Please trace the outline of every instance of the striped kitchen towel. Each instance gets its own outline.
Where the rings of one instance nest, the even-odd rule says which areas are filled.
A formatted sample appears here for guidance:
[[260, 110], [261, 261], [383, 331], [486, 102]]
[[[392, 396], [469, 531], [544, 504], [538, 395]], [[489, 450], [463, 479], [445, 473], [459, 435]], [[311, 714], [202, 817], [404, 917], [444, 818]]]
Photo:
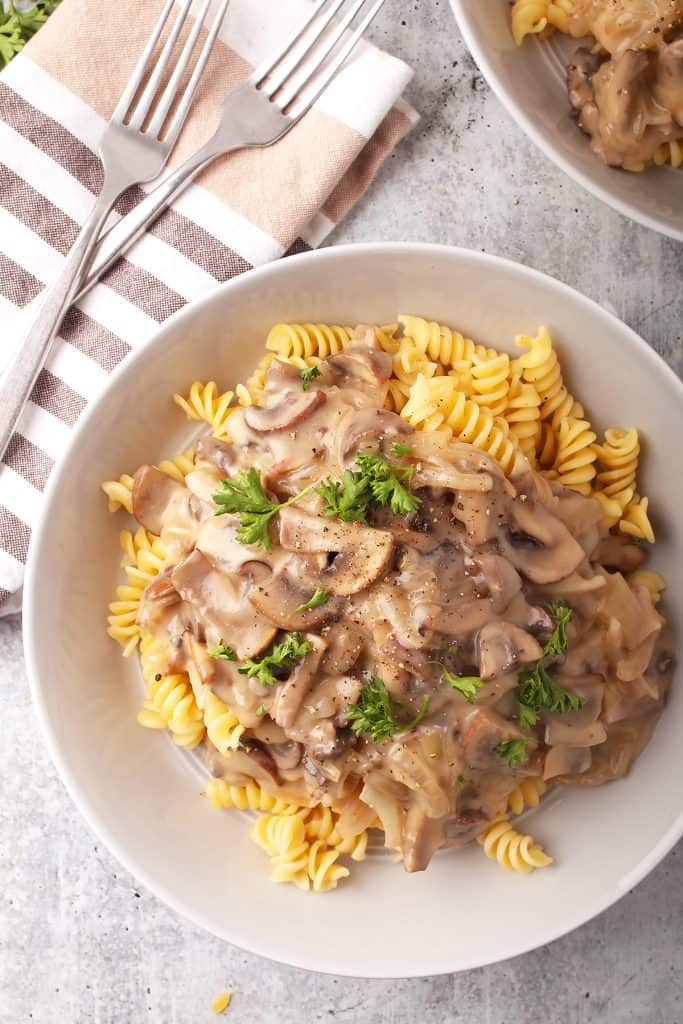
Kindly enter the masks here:
[[[0, 610], [17, 609], [31, 529], [41, 512], [41, 496], [52, 467], [68, 443], [70, 431], [88, 402], [102, 390], [108, 375], [133, 347], [143, 345], [163, 321], [199, 293], [253, 267], [295, 251], [318, 246], [365, 191], [384, 160], [417, 118], [401, 97], [412, 71], [402, 62], [369, 45], [361, 44], [348, 64], [300, 124], [273, 148], [240, 152], [213, 164], [84, 299], [70, 310], [0, 469]], [[64, 0], [50, 20], [0, 76], [0, 370], [6, 363], [34, 314], [43, 286], [55, 276], [101, 185], [101, 167], [94, 150], [159, 12], [162, 0]], [[178, 164], [213, 132], [224, 96], [249, 74], [253, 66], [277, 48], [305, 10], [310, 0], [233, 0], [193, 109], [169, 164]], [[117, 212], [122, 215], [140, 198], [134, 189], [121, 199]]]

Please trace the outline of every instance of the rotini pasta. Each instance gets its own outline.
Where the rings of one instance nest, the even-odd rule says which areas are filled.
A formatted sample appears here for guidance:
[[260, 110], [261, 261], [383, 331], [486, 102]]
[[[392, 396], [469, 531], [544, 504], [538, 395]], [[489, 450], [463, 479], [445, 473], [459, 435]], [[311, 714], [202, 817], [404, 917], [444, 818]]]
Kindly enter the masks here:
[[240, 810], [267, 811], [276, 814], [293, 814], [302, 809], [298, 804], [291, 804], [282, 798], [276, 797], [266, 791], [253, 779], [243, 786], [232, 785], [222, 778], [210, 778], [206, 785], [206, 794], [211, 806], [217, 809], [228, 809], [235, 808]]
[[226, 423], [231, 411], [230, 407], [235, 393], [231, 391], [219, 392], [216, 381], [210, 381], [205, 384], [200, 381], [195, 381], [191, 386], [189, 394], [185, 397], [177, 393], [173, 395], [173, 400], [185, 413], [189, 420], [205, 421], [210, 424], [214, 436], [221, 437], [226, 434]]
[[[521, 450], [534, 466], [537, 460], [537, 449], [541, 435], [540, 408], [541, 400], [534, 386], [523, 381], [519, 374], [511, 378], [508, 396], [507, 407], [504, 414], [510, 430]], [[555, 454], [554, 449], [552, 457], [546, 465], [553, 463]], [[539, 453], [539, 461], [542, 454], [547, 456], [542, 447]]]
[[317, 356], [321, 359], [341, 351], [349, 344], [354, 335], [354, 329], [346, 326], [306, 323], [301, 324], [289, 323], [281, 323], [274, 326], [269, 333], [266, 343], [267, 350], [285, 358], [293, 355], [303, 357]]
[[666, 584], [664, 578], [657, 572], [653, 570], [643, 569], [638, 569], [628, 575], [627, 580], [631, 587], [644, 587], [649, 593], [654, 604], [659, 603], [663, 592], [666, 588]]
[[165, 674], [163, 670], [165, 652], [159, 640], [150, 635], [142, 636], [140, 644], [140, 658], [143, 677], [147, 685], [148, 699], [143, 702], [142, 710], [138, 713], [138, 723], [147, 728], [169, 730], [176, 745], [190, 750], [202, 742], [205, 732], [203, 717], [197, 705], [187, 675], [183, 673]]
[[542, 327], [535, 337], [519, 335], [515, 340], [517, 346], [529, 350], [514, 361], [513, 372], [521, 371], [524, 380], [534, 385], [541, 400], [540, 416], [543, 421], [550, 420], [553, 430], [557, 435], [562, 422], [570, 416], [580, 420], [584, 418], [583, 408], [569, 393], [564, 384], [559, 361], [547, 329]]
[[224, 702], [219, 699], [213, 692], [207, 691], [204, 707], [204, 722], [209, 739], [220, 753], [226, 755], [232, 750], [236, 749], [244, 729], [237, 717]]
[[511, 10], [512, 29], [515, 42], [519, 47], [527, 35], [543, 33], [547, 28], [556, 28], [565, 33], [569, 31], [569, 19], [574, 7], [572, 0], [516, 0]]
[[587, 421], [569, 416], [561, 423], [558, 436], [558, 449], [554, 468], [557, 480], [563, 485], [588, 497], [592, 489], [591, 484], [596, 474], [595, 463], [597, 455], [594, 446], [596, 436]]
[[520, 815], [525, 808], [535, 808], [539, 806], [540, 799], [548, 789], [547, 784], [539, 777], [530, 777], [522, 780], [514, 790], [508, 795], [508, 806], [511, 812], [516, 815]]
[[122, 563], [127, 579], [126, 583], [118, 586], [116, 590], [116, 600], [109, 604], [108, 634], [122, 646], [124, 656], [129, 657], [138, 645], [140, 638], [140, 629], [137, 623], [137, 617], [141, 596], [146, 587], [163, 568], [166, 555], [164, 546], [160, 539], [139, 527], [134, 535], [129, 531], [121, 531], [119, 538], [124, 554]]
[[535, 843], [530, 835], [521, 834], [514, 829], [507, 818], [503, 817], [492, 822], [478, 840], [483, 847], [485, 855], [496, 862], [503, 868], [525, 874], [553, 863], [553, 859], [547, 855], [539, 844]]

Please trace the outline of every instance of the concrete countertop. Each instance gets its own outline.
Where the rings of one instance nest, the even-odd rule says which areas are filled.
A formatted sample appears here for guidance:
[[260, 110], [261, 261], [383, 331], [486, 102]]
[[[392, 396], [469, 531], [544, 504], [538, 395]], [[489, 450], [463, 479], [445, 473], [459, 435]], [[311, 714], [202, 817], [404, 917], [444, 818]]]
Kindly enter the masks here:
[[[0, 805], [0, 1024], [34, 1021], [43, 1024], [199, 1024], [217, 1019], [208, 1009], [213, 996], [229, 987], [235, 994], [225, 1019], [238, 1024], [311, 1024], [316, 1021], [374, 1024], [520, 1024], [541, 1020], [551, 1024], [682, 1024], [683, 1012], [683, 845], [679, 847], [633, 892], [593, 922], [549, 946], [509, 962], [463, 974], [423, 980], [358, 982], [285, 968], [235, 949], [187, 924], [137, 885], [90, 833], [63, 788], [43, 746], [28, 695], [18, 619], [0, 621], [0, 760], [3, 783]], [[590, 197], [536, 150], [497, 103], [461, 42], [446, 0], [418, 0], [411, 4], [387, 3], [374, 34], [375, 41], [408, 61], [417, 71], [409, 96], [424, 119], [388, 163], [368, 195], [336, 233], [332, 243], [375, 240], [421, 240], [456, 244], [508, 256], [563, 280], [616, 313], [651, 343], [680, 374], [683, 369], [681, 338], [683, 248], [632, 223]]]

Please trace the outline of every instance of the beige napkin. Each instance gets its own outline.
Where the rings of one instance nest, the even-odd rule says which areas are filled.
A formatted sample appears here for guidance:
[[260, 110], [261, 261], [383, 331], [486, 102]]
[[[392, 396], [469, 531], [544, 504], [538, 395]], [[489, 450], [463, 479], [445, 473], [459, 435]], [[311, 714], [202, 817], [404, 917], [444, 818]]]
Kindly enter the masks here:
[[[7, 611], [17, 606], [31, 529], [40, 514], [42, 493], [53, 465], [67, 445], [70, 431], [88, 402], [102, 390], [108, 374], [132, 348], [145, 343], [163, 320], [203, 291], [250, 268], [286, 254], [319, 245], [365, 191], [384, 160], [417, 118], [400, 96], [412, 73], [404, 63], [364, 43], [303, 121], [273, 148], [240, 152], [215, 162], [66, 318], [57, 343], [0, 468], [0, 609]], [[98, 140], [161, 9], [161, 0], [64, 0], [50, 20], [0, 76], [0, 314], [3, 327], [0, 349], [0, 369], [4, 366], [32, 318], [42, 288], [55, 276], [99, 189], [103, 175], [95, 153]], [[308, 7], [308, 0], [232, 0], [221, 34], [199, 87], [197, 99], [169, 164], [177, 165], [213, 132], [224, 97], [265, 57], [276, 50]], [[117, 211], [124, 214], [143, 194], [136, 188], [124, 196]]]

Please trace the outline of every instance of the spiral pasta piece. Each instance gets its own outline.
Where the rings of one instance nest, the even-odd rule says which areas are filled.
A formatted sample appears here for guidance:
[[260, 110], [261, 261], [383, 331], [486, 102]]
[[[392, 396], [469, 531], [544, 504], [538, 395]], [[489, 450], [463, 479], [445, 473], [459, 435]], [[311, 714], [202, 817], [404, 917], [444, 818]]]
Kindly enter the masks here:
[[524, 380], [534, 385], [541, 399], [541, 421], [550, 420], [554, 431], [558, 432], [562, 422], [571, 415], [577, 419], [584, 419], [583, 407], [569, 394], [563, 380], [560, 365], [549, 334], [546, 328], [541, 327], [535, 337], [519, 335], [515, 340], [517, 346], [529, 350], [514, 361], [513, 372], [521, 372]]
[[317, 356], [322, 359], [329, 355], [338, 353], [348, 346], [354, 335], [354, 328], [347, 326], [307, 323], [279, 323], [270, 330], [266, 343], [267, 350], [283, 357], [294, 355], [302, 357]]
[[[512, 378], [508, 395], [507, 407], [505, 411], [505, 418], [510, 428], [510, 432], [516, 440], [520, 448], [532, 464], [536, 463], [538, 445], [541, 434], [540, 411], [541, 399], [533, 384], [525, 383], [518, 374]], [[554, 462], [555, 452], [554, 446], [552, 457], [547, 464]]]
[[349, 876], [350, 872], [348, 868], [343, 865], [337, 863], [341, 851], [330, 847], [321, 840], [317, 840], [311, 844], [308, 857], [308, 875], [314, 892], [325, 892], [336, 888], [340, 880]]
[[649, 501], [647, 497], [641, 497], [636, 493], [633, 499], [626, 507], [619, 523], [619, 532], [636, 539], [645, 540], [650, 543], [654, 543], [655, 539], [654, 531], [648, 516], [648, 509]]
[[669, 164], [674, 168], [678, 168], [683, 167], [683, 141], [679, 140], [664, 142], [656, 151], [653, 157], [653, 163], [657, 166]]
[[508, 402], [510, 362], [509, 357], [505, 352], [490, 358], [485, 358], [478, 355], [474, 356], [471, 373], [472, 379], [472, 399], [479, 405], [485, 408], [495, 417], [503, 414]]
[[245, 731], [238, 718], [225, 703], [208, 689], [204, 706], [204, 722], [209, 739], [221, 754], [226, 755], [237, 748], [241, 736]]
[[597, 475], [596, 486], [608, 496], [616, 497], [629, 489], [634, 489], [639, 460], [640, 448], [638, 432], [633, 428], [627, 431], [613, 428], [606, 430], [604, 444], [594, 446], [601, 467]]
[[560, 426], [558, 441], [558, 450], [554, 468], [557, 474], [557, 478], [561, 484], [585, 496], [591, 495], [591, 484], [596, 474], [595, 463], [597, 455], [594, 445], [597, 436], [590, 428], [588, 421], [569, 417]]
[[427, 430], [448, 429], [456, 440], [468, 442], [488, 453], [499, 462], [507, 475], [512, 471], [518, 451], [516, 443], [506, 432], [508, 428], [504, 421], [497, 420], [458, 390], [455, 380], [449, 377], [440, 377], [429, 380], [420, 375], [410, 390], [410, 398], [400, 414], [416, 429]]
[[206, 421], [212, 428], [213, 436], [222, 437], [226, 435], [226, 422], [232, 410], [231, 403], [235, 393], [231, 391], [219, 392], [216, 381], [210, 381], [205, 384], [197, 379], [191, 386], [189, 394], [185, 397], [177, 393], [173, 394], [173, 400], [185, 413], [189, 420]]
[[549, 28], [555, 28], [564, 33], [569, 33], [569, 18], [574, 8], [573, 0], [516, 0], [511, 10], [512, 28], [513, 35], [516, 45], [521, 45], [526, 35], [540, 33]]
[[272, 868], [271, 879], [278, 883], [291, 883], [304, 890], [310, 889], [311, 881], [308, 869], [309, 865], [310, 845], [305, 836], [304, 822], [301, 815], [262, 814], [254, 823], [250, 831], [251, 839], [266, 852], [270, 858]]
[[483, 847], [485, 854], [506, 870], [513, 870], [524, 874], [553, 863], [552, 858], [546, 854], [540, 845], [534, 842], [531, 836], [519, 833], [513, 827], [505, 816], [493, 821], [478, 840]]
[[232, 785], [222, 778], [210, 778], [206, 785], [206, 795], [212, 807], [216, 809], [233, 809], [259, 811], [264, 812], [268, 811], [274, 814], [294, 814], [302, 809], [299, 805], [289, 803], [285, 800], [274, 796], [263, 789], [255, 780], [251, 780], [243, 786]]
[[342, 838], [335, 828], [327, 838], [327, 843], [341, 854], [347, 854], [352, 860], [359, 861], [365, 860], [369, 837], [367, 830], [363, 830], [360, 834], [350, 837]]
[[194, 748], [203, 740], [205, 733], [203, 717], [198, 707], [186, 673], [164, 674], [165, 651], [160, 641], [150, 634], [145, 634], [140, 641], [140, 658], [142, 673], [147, 686], [148, 699], [144, 701], [138, 716], [138, 723], [147, 728], [169, 730], [176, 745], [188, 749]]
[[123, 553], [122, 565], [126, 576], [126, 583], [116, 587], [116, 599], [109, 604], [108, 635], [118, 642], [123, 648], [123, 657], [129, 657], [138, 645], [140, 638], [140, 630], [137, 619], [140, 602], [144, 589], [164, 567], [166, 554], [164, 545], [159, 538], [139, 527], [135, 534], [125, 530], [120, 533], [119, 538]]
[[522, 780], [508, 796], [508, 807], [513, 814], [518, 815], [522, 813], [525, 808], [537, 808], [540, 802], [540, 799], [547, 790], [547, 784], [539, 777], [530, 777]]
[[128, 514], [132, 514], [132, 499], [133, 477], [127, 474], [123, 474], [116, 480], [109, 480], [102, 483], [101, 488], [108, 498], [108, 508], [110, 512], [114, 512], [123, 507]]

